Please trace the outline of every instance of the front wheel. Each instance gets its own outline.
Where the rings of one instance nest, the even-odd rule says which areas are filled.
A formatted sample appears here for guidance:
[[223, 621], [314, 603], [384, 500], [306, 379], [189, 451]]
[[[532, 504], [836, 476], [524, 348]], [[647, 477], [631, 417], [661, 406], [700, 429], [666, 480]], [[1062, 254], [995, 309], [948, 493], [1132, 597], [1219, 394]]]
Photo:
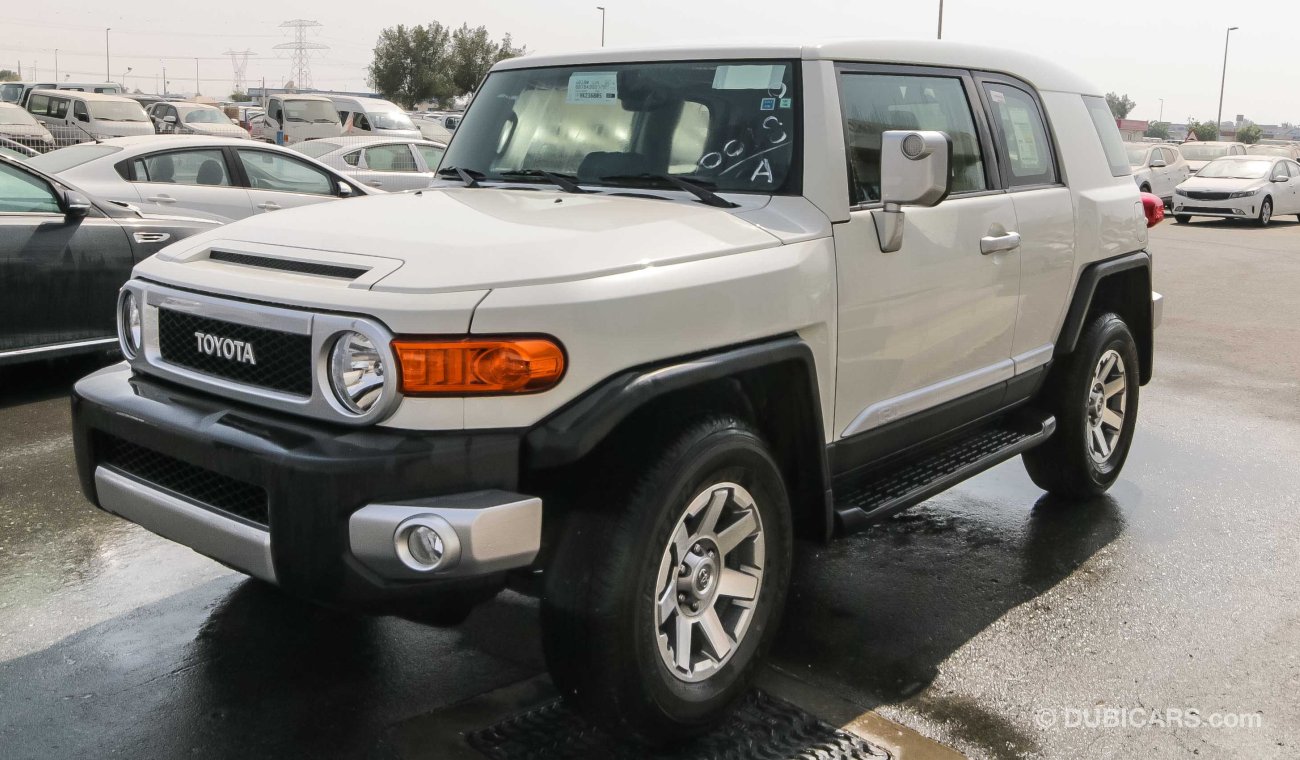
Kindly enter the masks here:
[[1181, 224], [1188, 224], [1191, 220], [1191, 216], [1186, 214], [1179, 214], [1174, 216], [1175, 222]]
[[546, 660], [559, 691], [594, 722], [617, 734], [629, 734], [648, 744], [662, 745], [706, 730], [748, 686], [757, 663], [777, 625], [789, 581], [791, 544], [789, 504], [781, 474], [764, 441], [744, 423], [732, 418], [714, 418], [692, 427], [650, 460], [652, 464], [623, 483], [613, 483], [591, 502], [571, 511], [547, 572], [542, 619]]
[[1258, 226], [1262, 227], [1266, 227], [1271, 223], [1273, 212], [1273, 203], [1271, 198], [1265, 198], [1261, 205], [1259, 214], [1256, 221]]
[[1126, 323], [1116, 313], [1098, 315], [1084, 330], [1074, 351], [1051, 370], [1041, 400], [1044, 407], [1056, 416], [1058, 429], [1048, 441], [1022, 455], [1025, 467], [1034, 483], [1050, 493], [1071, 500], [1086, 499], [1104, 492], [1116, 481], [1126, 460], [1135, 430], [1138, 405], [1139, 372], [1136, 343]]

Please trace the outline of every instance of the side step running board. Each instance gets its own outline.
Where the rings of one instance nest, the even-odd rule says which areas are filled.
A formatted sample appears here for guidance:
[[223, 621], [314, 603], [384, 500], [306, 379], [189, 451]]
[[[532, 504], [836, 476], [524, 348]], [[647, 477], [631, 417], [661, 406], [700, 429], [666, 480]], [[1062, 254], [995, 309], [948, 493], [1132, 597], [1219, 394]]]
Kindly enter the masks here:
[[872, 522], [922, 502], [955, 485], [1043, 442], [1055, 432], [1056, 422], [1053, 416], [1031, 410], [1022, 410], [957, 437], [939, 447], [929, 449], [915, 457], [856, 476], [851, 475], [835, 482], [834, 489], [837, 534], [853, 533], [866, 527]]

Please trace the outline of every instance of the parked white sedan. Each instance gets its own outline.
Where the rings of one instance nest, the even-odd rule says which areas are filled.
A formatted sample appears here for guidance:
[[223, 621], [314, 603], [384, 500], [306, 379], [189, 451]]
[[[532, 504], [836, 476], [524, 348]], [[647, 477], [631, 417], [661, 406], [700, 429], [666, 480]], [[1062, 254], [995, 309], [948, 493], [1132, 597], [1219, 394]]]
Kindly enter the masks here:
[[203, 104], [179, 102], [160, 102], [152, 105], [147, 110], [158, 134], [196, 134], [200, 135], [251, 139], [249, 133], [226, 116], [222, 110], [214, 106]]
[[53, 137], [43, 124], [18, 105], [9, 103], [0, 103], [0, 137], [4, 137], [39, 151], [49, 150], [54, 147], [55, 142]]
[[1158, 196], [1168, 205], [1172, 203], [1174, 188], [1191, 174], [1190, 170], [1178, 147], [1170, 144], [1126, 143], [1125, 146], [1134, 178], [1141, 191], [1153, 193]]
[[28, 160], [37, 168], [63, 177], [105, 200], [128, 202], [148, 213], [169, 213], [184, 209], [232, 220], [274, 210], [380, 192], [290, 149], [233, 138], [167, 135], [119, 138], [67, 147]]
[[444, 143], [409, 138], [369, 137], [323, 138], [294, 144], [293, 149], [317, 160], [370, 187], [392, 192], [425, 188], [432, 181], [446, 148]]
[[1174, 209], [1175, 221], [1186, 224], [1194, 216], [1203, 216], [1254, 220], [1259, 226], [1266, 226], [1278, 215], [1300, 214], [1300, 163], [1286, 158], [1262, 155], [1226, 156], [1210, 162], [1195, 176], [1180, 184], [1175, 190]]

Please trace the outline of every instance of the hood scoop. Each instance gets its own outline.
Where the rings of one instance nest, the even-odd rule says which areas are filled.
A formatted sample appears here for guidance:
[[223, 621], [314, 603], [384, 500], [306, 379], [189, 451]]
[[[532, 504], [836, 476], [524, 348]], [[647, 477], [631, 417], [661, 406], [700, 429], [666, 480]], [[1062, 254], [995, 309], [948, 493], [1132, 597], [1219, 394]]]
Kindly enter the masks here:
[[288, 259], [226, 251], [214, 250], [209, 253], [209, 260], [247, 266], [257, 267], [310, 275], [351, 280], [357, 279], [369, 272], [371, 268], [365, 268], [295, 259]]

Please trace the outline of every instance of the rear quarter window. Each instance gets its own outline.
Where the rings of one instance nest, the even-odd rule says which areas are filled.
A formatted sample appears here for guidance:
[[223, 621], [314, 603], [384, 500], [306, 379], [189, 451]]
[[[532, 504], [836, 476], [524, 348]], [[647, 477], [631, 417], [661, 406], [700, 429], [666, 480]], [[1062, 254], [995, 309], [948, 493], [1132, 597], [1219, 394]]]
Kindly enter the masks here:
[[1118, 177], [1131, 175], [1131, 173], [1126, 150], [1113, 115], [1103, 97], [1083, 96], [1082, 98], [1096, 131], [1108, 163], [1112, 175]]

